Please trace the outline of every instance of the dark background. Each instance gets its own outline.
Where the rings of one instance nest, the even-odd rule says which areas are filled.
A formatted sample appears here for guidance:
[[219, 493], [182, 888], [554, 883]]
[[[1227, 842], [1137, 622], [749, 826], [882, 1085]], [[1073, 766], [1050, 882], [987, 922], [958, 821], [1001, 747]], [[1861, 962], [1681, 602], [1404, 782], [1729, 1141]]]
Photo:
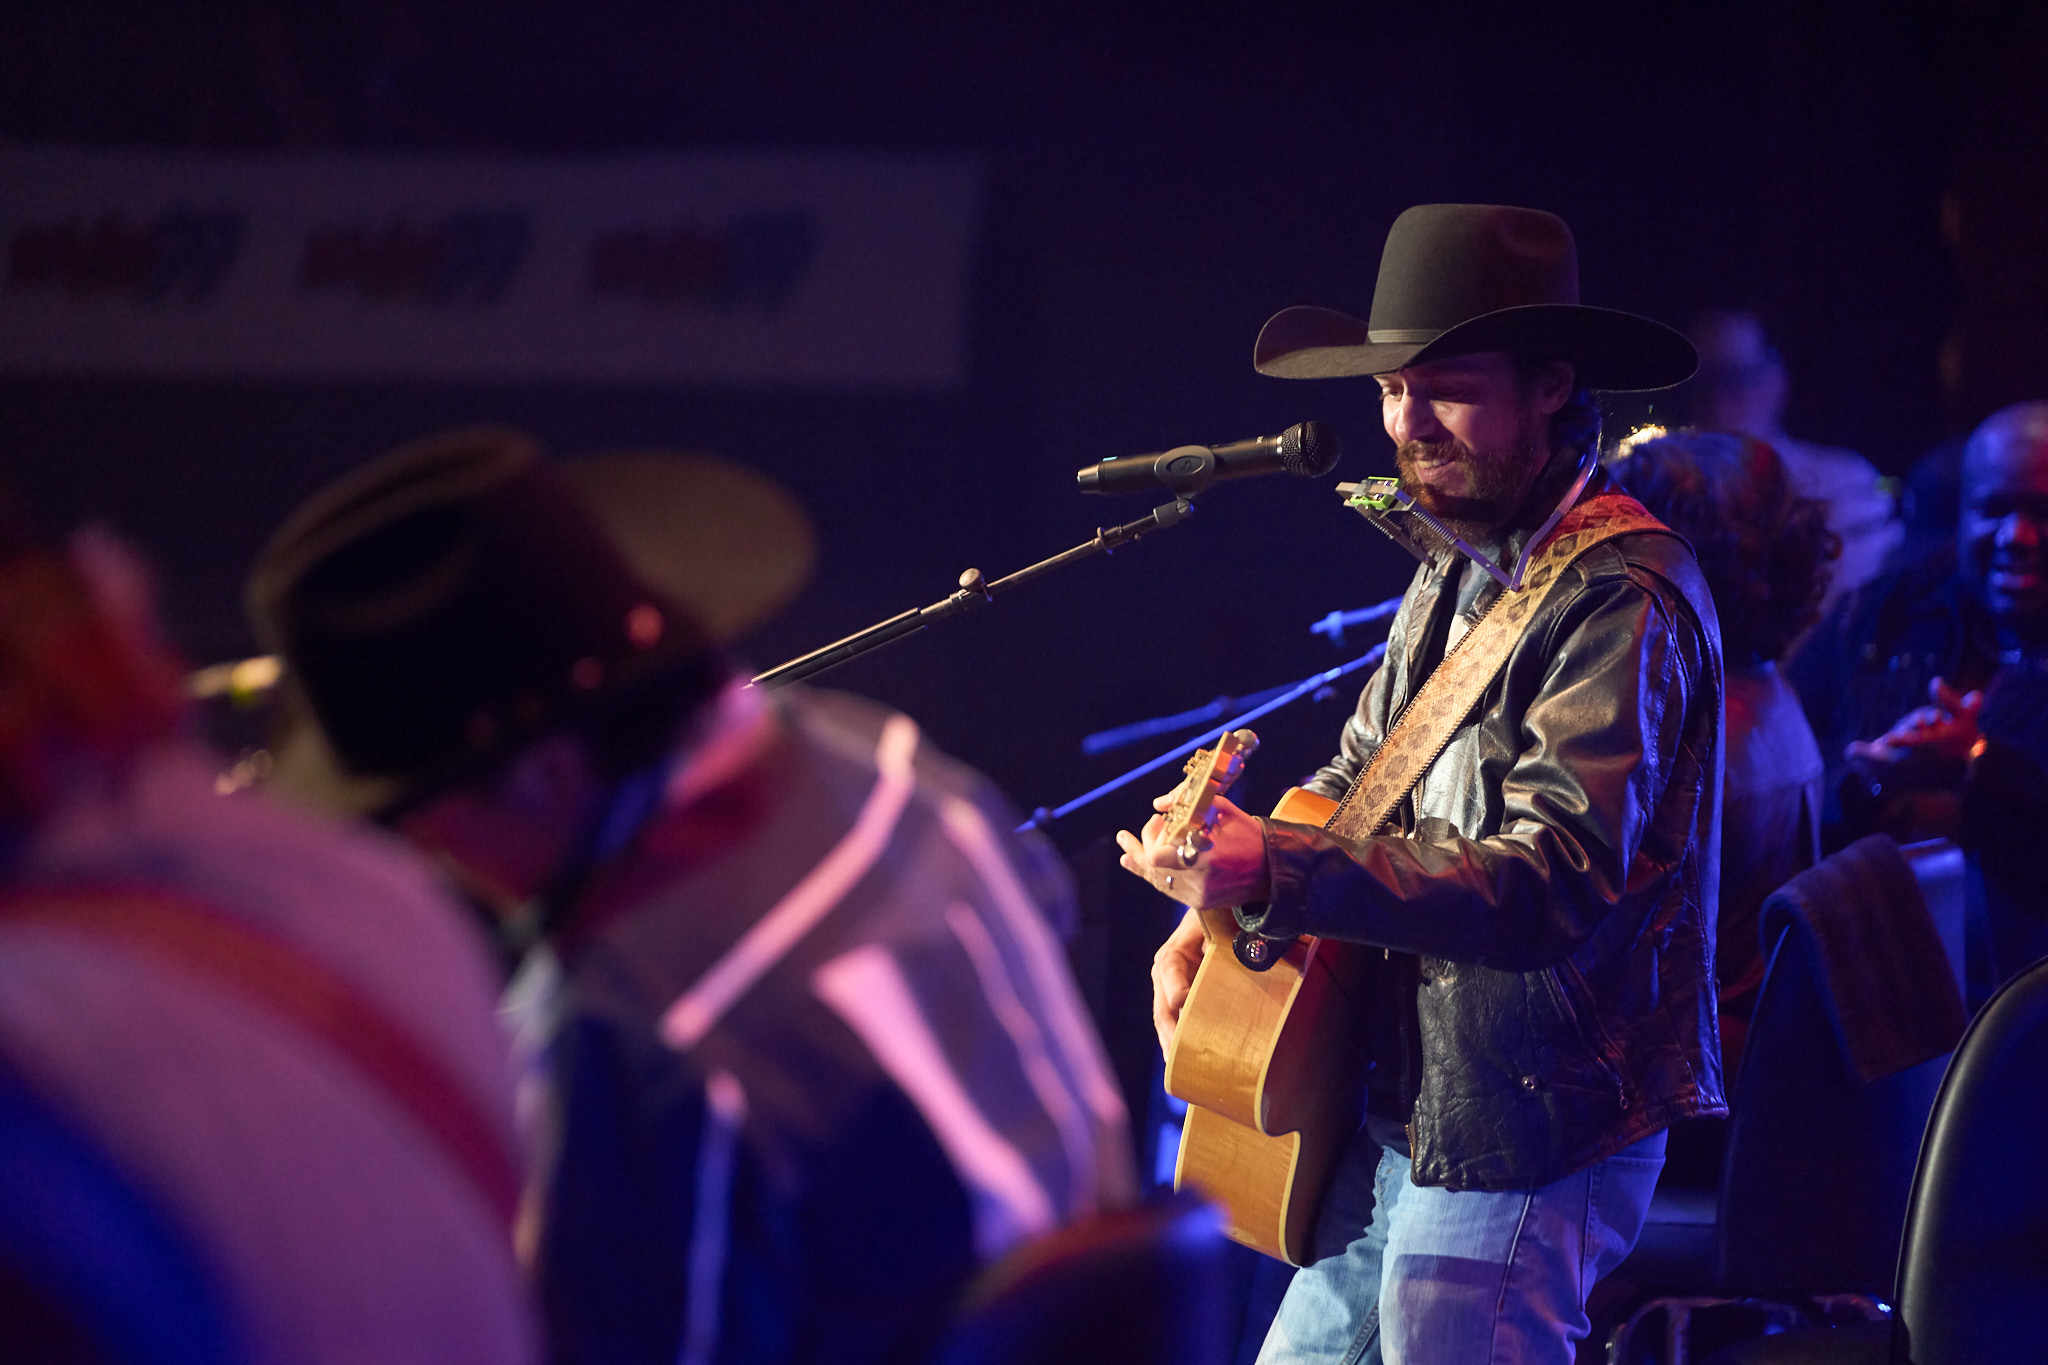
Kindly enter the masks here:
[[[565, 453], [636, 444], [714, 448], [770, 469], [797, 489], [820, 523], [825, 554], [811, 595], [751, 644], [763, 665], [943, 595], [969, 564], [997, 576], [1144, 511], [1143, 499], [1086, 500], [1072, 490], [1075, 467], [1111, 455], [1269, 433], [1311, 416], [1342, 431], [1347, 479], [1387, 468], [1370, 383], [1302, 384], [1256, 377], [1247, 362], [1261, 321], [1301, 301], [1365, 311], [1383, 232], [1401, 207], [1427, 201], [1517, 202], [1561, 212], [1577, 230], [1585, 300], [1683, 323], [1699, 308], [1733, 303], [1763, 312], [1792, 368], [1791, 433], [1860, 450], [1891, 474], [2003, 403], [2047, 395], [2048, 6], [1991, 0], [1877, 6], [1852, 0], [1614, 7], [1467, 3], [1231, 6], [1199, 0], [1037, 3], [1007, 15], [940, 1], [414, 0], [165, 6], [140, 0], [15, 0], [0, 10], [0, 136], [14, 141], [233, 150], [364, 148], [545, 154], [725, 147], [969, 152], [990, 170], [977, 261], [970, 382], [949, 393], [0, 379], [0, 452], [9, 480], [52, 527], [103, 516], [140, 543], [160, 566], [171, 631], [199, 661], [244, 653], [240, 573], [289, 506], [336, 473], [401, 441], [459, 421], [514, 421]], [[844, 668], [832, 681], [906, 707], [949, 749], [993, 774], [1026, 807], [1060, 802], [1147, 751], [1081, 758], [1082, 733], [1296, 677], [1349, 658], [1307, 632], [1312, 619], [1400, 592], [1410, 563], [1339, 507], [1325, 484], [1266, 479], [1210, 491], [1187, 528], [1032, 587], [967, 620]], [[1092, 938], [1153, 939], [1158, 922], [1103, 919], [1107, 831], [1136, 822], [1164, 776], [1071, 820], [1057, 833], [1090, 890]], [[1262, 806], [1325, 755], [1355, 687], [1269, 723], [1247, 801]], [[1125, 952], [1092, 952], [1091, 992], [1138, 1029]], [[1648, 415], [1682, 416], [1682, 391]]]

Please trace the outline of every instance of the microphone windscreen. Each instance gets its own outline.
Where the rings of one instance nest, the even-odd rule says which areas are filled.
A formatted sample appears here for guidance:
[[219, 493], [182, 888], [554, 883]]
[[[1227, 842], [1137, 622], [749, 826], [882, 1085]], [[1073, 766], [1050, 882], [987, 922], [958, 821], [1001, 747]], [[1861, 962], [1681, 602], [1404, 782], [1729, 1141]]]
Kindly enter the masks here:
[[1320, 477], [1331, 472], [1339, 461], [1340, 445], [1336, 433], [1322, 423], [1310, 421], [1297, 424], [1285, 430], [1281, 435], [1279, 453], [1283, 468], [1293, 474], [1311, 477]]

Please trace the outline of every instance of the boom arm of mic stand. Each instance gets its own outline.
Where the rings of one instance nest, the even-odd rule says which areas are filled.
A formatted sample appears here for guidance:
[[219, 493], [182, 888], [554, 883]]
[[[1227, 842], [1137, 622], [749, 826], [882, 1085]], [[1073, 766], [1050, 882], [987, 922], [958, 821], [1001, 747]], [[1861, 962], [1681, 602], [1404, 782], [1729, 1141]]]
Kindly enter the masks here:
[[1098, 530], [1093, 539], [990, 583], [984, 581], [978, 568], [963, 572], [958, 591], [926, 607], [908, 610], [839, 641], [765, 671], [753, 679], [754, 684], [768, 690], [818, 674], [941, 621], [988, 603], [997, 595], [1079, 560], [1129, 544], [1152, 532], [1180, 524], [1192, 514], [1193, 504], [1183, 496], [1142, 518], [1119, 526]]
[[1186, 755], [1226, 733], [1258, 719], [1361, 668], [1377, 666], [1387, 651], [1384, 641], [1352, 661], [1310, 676], [1277, 695], [1160, 755], [1133, 768], [1058, 807], [1033, 811], [1033, 816], [1017, 827], [1019, 833], [1045, 828], [1077, 810]]

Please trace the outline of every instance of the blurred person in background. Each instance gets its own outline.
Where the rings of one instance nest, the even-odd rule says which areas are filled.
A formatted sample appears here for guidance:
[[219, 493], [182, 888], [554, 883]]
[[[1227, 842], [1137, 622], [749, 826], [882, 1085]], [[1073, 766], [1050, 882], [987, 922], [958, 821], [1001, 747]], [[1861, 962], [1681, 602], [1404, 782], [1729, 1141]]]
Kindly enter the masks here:
[[1869, 461], [1853, 451], [1794, 440], [1783, 430], [1782, 419], [1789, 397], [1789, 373], [1755, 314], [1727, 309], [1709, 313], [1695, 323], [1690, 334], [1701, 355], [1701, 366], [1694, 383], [1695, 421], [1699, 427], [1744, 433], [1768, 444], [1777, 452], [1789, 474], [1793, 493], [1825, 504], [1829, 527], [1839, 539], [1842, 549], [1820, 608], [1823, 615], [1839, 597], [1875, 578], [1903, 535], [1892, 497]]
[[1823, 843], [1833, 848], [1870, 832], [1887, 832], [1903, 843], [1960, 832], [1959, 794], [1970, 753], [1978, 739], [1983, 690], [1998, 672], [2048, 669], [2048, 560], [2043, 560], [2042, 533], [2048, 526], [2048, 402], [2027, 402], [2000, 409], [1976, 428], [1965, 445], [1955, 559], [1946, 568], [1905, 564], [1840, 602], [1788, 666], [1829, 767]]
[[2001, 984], [2048, 954], [2048, 815], [2048, 675], [2036, 670], [2002, 670], [1988, 687], [1979, 718], [1982, 732], [1961, 791], [1961, 834], [1976, 892], [1971, 898], [1967, 1003], [1974, 1010]]
[[841, 694], [753, 688], [726, 648], [801, 588], [813, 554], [807, 519], [786, 492], [759, 475], [712, 457], [625, 455], [554, 467], [521, 432], [476, 428], [430, 438], [373, 462], [302, 504], [258, 560], [248, 594], [260, 636], [283, 655], [298, 723], [278, 746], [278, 780], [319, 801], [376, 815], [444, 864], [521, 959], [507, 998], [528, 1061], [538, 1161], [520, 1243], [535, 1263], [555, 1359], [585, 1363], [913, 1359], [934, 1338], [975, 1268], [1030, 1238], [1135, 1194], [1123, 1107], [1051, 926], [1070, 904], [1064, 870], [1046, 848], [1012, 834], [1016, 819], [984, 779], [933, 750], [909, 718]]
[[1754, 438], [1719, 432], [1686, 431], [1642, 442], [1614, 467], [1619, 480], [1651, 513], [1691, 542], [1719, 612], [1726, 670], [1725, 751], [1716, 961], [1723, 1066], [1731, 1091], [1765, 964], [1758, 916], [1768, 894], [1819, 858], [1823, 760], [1795, 693], [1777, 670], [1777, 661], [1794, 639], [1817, 619], [1831, 561], [1839, 549], [1820, 502], [1794, 494], [1785, 468], [1770, 446]]
[[470, 1362], [533, 1362], [540, 1343], [511, 1242], [519, 1179], [506, 1044], [493, 1016], [492, 971], [480, 937], [419, 861], [388, 838], [319, 821], [254, 793], [216, 794], [216, 762], [183, 736], [182, 669], [154, 632], [145, 575], [109, 534], [85, 532], [60, 556], [0, 527], [0, 1356], [41, 1361]]
[[1962, 456], [1968, 438], [1966, 433], [1945, 438], [1917, 459], [1901, 481], [1899, 497], [1902, 537], [1886, 564], [1886, 572], [1893, 572], [1910, 565], [1923, 565], [1946, 572], [1954, 568], [1956, 548], [1956, 528], [1961, 506]]

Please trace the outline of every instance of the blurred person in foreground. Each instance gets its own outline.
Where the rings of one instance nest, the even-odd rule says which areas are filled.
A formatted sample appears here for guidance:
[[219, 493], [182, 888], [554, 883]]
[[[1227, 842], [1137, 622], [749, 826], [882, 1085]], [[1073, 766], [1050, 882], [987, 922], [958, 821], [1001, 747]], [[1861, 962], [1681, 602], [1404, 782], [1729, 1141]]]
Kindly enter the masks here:
[[1781, 423], [1791, 390], [1788, 369], [1755, 314], [1727, 309], [1709, 313], [1694, 324], [1691, 335], [1701, 354], [1700, 370], [1694, 381], [1697, 426], [1742, 433], [1767, 443], [1779, 454], [1796, 494], [1824, 504], [1829, 527], [1843, 547], [1819, 608], [1823, 616], [1836, 600], [1876, 577], [1905, 534], [1892, 499], [1874, 466], [1857, 452], [1800, 441], [1786, 434]]
[[1720, 616], [1726, 673], [1725, 753], [1716, 965], [1723, 1067], [1731, 1092], [1764, 967], [1758, 912], [1772, 891], [1819, 859], [1823, 764], [1819, 748], [1791, 686], [1778, 674], [1777, 661], [1791, 641], [1815, 621], [1837, 545], [1822, 504], [1794, 493], [1776, 452], [1758, 439], [1726, 433], [1687, 431], [1641, 442], [1613, 467], [1617, 478], [1653, 515], [1691, 542]]
[[278, 778], [319, 799], [377, 816], [441, 862], [524, 956], [506, 998], [535, 1081], [528, 1098], [540, 1154], [520, 1244], [534, 1260], [556, 1360], [584, 1362], [893, 1361], [921, 1353], [976, 1267], [1025, 1240], [1134, 1195], [1124, 1110], [1048, 919], [1067, 907], [1065, 872], [1045, 847], [1012, 834], [1015, 819], [985, 780], [933, 750], [909, 718], [841, 694], [753, 688], [725, 646], [784, 604], [809, 574], [809, 524], [790, 496], [761, 476], [711, 457], [625, 455], [554, 467], [522, 433], [474, 428], [428, 439], [375, 461], [303, 503], [257, 561], [248, 595], [260, 635], [283, 655], [302, 722], [279, 748]]
[[420, 862], [387, 838], [314, 819], [255, 793], [216, 794], [217, 763], [184, 737], [180, 665], [155, 638], [142, 570], [108, 534], [82, 532], [65, 558], [0, 530], [0, 1356], [47, 1361], [419, 1362], [536, 1361], [540, 1343], [511, 1243], [519, 1183], [507, 1048], [493, 1016], [492, 971], [481, 938]]
[[1887, 832], [1902, 843], [1960, 833], [1959, 795], [1966, 765], [1980, 734], [1978, 718], [1986, 687], [1998, 672], [2048, 670], [2048, 560], [2041, 541], [2048, 524], [2048, 402], [2027, 402], [2003, 408], [1979, 425], [1965, 444], [1956, 558], [1935, 566], [1903, 565], [1838, 603], [1787, 668], [1829, 764], [1823, 844], [1832, 849], [1870, 832]]

